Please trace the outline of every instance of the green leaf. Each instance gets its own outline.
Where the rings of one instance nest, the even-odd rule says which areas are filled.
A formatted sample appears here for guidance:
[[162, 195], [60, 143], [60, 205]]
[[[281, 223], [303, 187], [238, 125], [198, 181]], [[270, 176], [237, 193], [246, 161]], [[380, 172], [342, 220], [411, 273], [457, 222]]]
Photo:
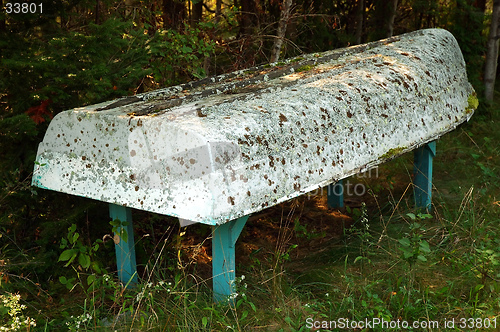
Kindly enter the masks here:
[[90, 258], [91, 257], [86, 254], [80, 253], [78, 258], [79, 264], [83, 267], [81, 268], [88, 269], [89, 267], [91, 262]]
[[58, 261], [69, 261], [74, 256], [76, 256], [77, 250], [73, 249], [66, 249], [68, 250], [64, 250], [59, 257]]
[[420, 214], [417, 216], [421, 219], [430, 219], [434, 217], [430, 214]]
[[9, 311], [9, 307], [2, 305], [0, 305], [0, 317], [6, 317], [8, 315]]
[[59, 279], [60, 283], [64, 285], [66, 285], [68, 281], [66, 277], [62, 276], [60, 276]]
[[61, 241], [60, 249], [63, 249], [67, 247], [67, 240], [64, 238], [62, 238]]
[[184, 53], [190, 53], [194, 50], [192, 48], [185, 45], [184, 44], [181, 50]]
[[73, 284], [76, 279], [77, 278], [70, 278], [72, 279], [68, 279], [66, 284], [65, 284], [67, 289], [70, 290], [74, 287], [74, 284]]
[[96, 278], [95, 275], [89, 275], [87, 278], [87, 283], [90, 287], [93, 284]]
[[423, 262], [426, 262], [427, 260], [427, 258], [422, 255], [418, 255], [417, 258], [418, 259]]
[[430, 252], [430, 248], [428, 242], [424, 240], [420, 242], [420, 250], [424, 252], [428, 253]]
[[402, 245], [406, 247], [410, 247], [411, 244], [409, 239], [407, 238], [401, 238], [403, 239], [399, 239], [398, 242]]
[[111, 226], [115, 227], [119, 227], [121, 225], [121, 221], [119, 219], [115, 219], [109, 222]]
[[477, 285], [476, 285], [474, 289], [474, 293], [476, 293], [480, 290], [484, 288], [484, 285], [480, 284], [479, 284]]
[[202, 324], [204, 328], [206, 328], [208, 323], [208, 319], [207, 317], [203, 317], [202, 320]]
[[255, 312], [256, 312], [256, 308], [254, 304], [251, 302], [249, 302], [249, 304], [253, 310]]
[[121, 240], [123, 240], [123, 241], [128, 243], [128, 234], [126, 229], [122, 228], [121, 227], [120, 234]]
[[72, 249], [74, 252], [70, 259], [69, 260], [64, 266], [67, 267], [74, 261], [77, 256], [77, 250], [73, 249]]
[[69, 241], [73, 244], [76, 243], [79, 237], [79, 233], [74, 233], [71, 241]]
[[92, 262], [91, 266], [93, 271], [98, 274], [101, 274], [101, 270], [102, 271], [97, 262]]
[[421, 228], [421, 227], [420, 223], [416, 222], [415, 222], [411, 224], [410, 225], [410, 229], [413, 230], [417, 229], [417, 230]]
[[411, 213], [408, 213], [406, 214], [410, 219], [415, 220], [416, 220], [416, 218], [415, 214]]
[[412, 251], [406, 250], [403, 249], [404, 258], [407, 259], [411, 257], [413, 257], [413, 253]]

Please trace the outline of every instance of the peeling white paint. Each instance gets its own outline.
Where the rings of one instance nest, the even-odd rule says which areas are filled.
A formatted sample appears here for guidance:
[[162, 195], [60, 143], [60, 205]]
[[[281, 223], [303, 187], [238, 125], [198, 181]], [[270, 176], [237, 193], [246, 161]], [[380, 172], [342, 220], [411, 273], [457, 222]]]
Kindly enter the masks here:
[[383, 41], [287, 60], [285, 66], [262, 66], [119, 100], [93, 105], [60, 113], [53, 119], [39, 148], [32, 185], [153, 212], [180, 217], [186, 224], [192, 221], [210, 224], [222, 223], [263, 209], [359, 172], [437, 138], [471, 117], [473, 111], [467, 100], [474, 92], [467, 79], [463, 57], [453, 36], [445, 30], [429, 29], [391, 38]]

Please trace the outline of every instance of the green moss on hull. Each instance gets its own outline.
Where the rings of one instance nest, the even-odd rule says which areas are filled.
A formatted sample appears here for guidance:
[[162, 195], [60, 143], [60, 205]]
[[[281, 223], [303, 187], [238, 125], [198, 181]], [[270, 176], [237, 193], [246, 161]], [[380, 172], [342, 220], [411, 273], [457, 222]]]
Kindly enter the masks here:
[[405, 148], [407, 147], [396, 147], [398, 148], [393, 148], [391, 149], [386, 153], [379, 158], [381, 159], [389, 159], [394, 157], [400, 154], [407, 149]]
[[479, 106], [479, 102], [477, 96], [475, 92], [473, 92], [473, 93], [469, 95], [468, 100], [468, 106], [467, 106], [465, 111], [467, 114], [472, 113], [473, 113], [475, 109]]
[[305, 65], [303, 66], [302, 66], [296, 69], [295, 72], [300, 72], [307, 71], [313, 68], [314, 66], [309, 65]]

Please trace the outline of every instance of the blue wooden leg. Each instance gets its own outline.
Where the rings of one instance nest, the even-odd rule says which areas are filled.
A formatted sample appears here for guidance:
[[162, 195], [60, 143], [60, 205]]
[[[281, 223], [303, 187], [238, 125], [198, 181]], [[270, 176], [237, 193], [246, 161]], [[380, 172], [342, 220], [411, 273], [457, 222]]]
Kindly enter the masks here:
[[332, 208], [341, 208], [344, 206], [343, 191], [343, 180], [340, 180], [336, 183], [328, 185], [327, 190], [327, 202], [329, 207]]
[[117, 262], [118, 276], [120, 281], [125, 285], [133, 285], [137, 283], [137, 276], [136, 261], [134, 243], [134, 233], [133, 229], [131, 209], [129, 208], [113, 204], [109, 205], [110, 216], [112, 220], [119, 220], [122, 224], [127, 223], [121, 227], [118, 227], [115, 231], [115, 249]]
[[214, 302], [226, 301], [230, 299], [230, 295], [234, 293], [235, 267], [235, 244], [249, 216], [245, 216], [217, 226], [213, 226], [212, 251], [213, 279]]
[[414, 150], [414, 194], [416, 207], [428, 210], [431, 210], [432, 175], [433, 165], [433, 159], [436, 153], [436, 142], [434, 141]]

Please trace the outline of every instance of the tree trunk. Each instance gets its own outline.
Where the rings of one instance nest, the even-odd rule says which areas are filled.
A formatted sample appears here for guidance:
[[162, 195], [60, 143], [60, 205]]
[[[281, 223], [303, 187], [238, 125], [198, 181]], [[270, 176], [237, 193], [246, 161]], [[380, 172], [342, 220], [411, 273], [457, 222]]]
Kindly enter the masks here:
[[[4, 15], [3, 18], [0, 18], [0, 31], [6, 31], [6, 15]], [[3, 7], [4, 9], [3, 0], [2, 1], [0, 4], [2, 5], [2, 9]]]
[[500, 36], [499, 32], [500, 16], [500, 0], [494, 0], [493, 9], [490, 28], [487, 45], [487, 50], [485, 64], [484, 80], [485, 86], [485, 96], [486, 100], [492, 101], [493, 100], [498, 58], [499, 40]]
[[393, 0], [387, 4], [388, 8], [388, 15], [386, 29], [386, 37], [391, 37], [393, 34], [394, 26], [394, 22], [397, 11], [398, 0]]
[[125, 0], [125, 16], [128, 17], [132, 14], [133, 10], [134, 1], [132, 0]]
[[176, 29], [181, 28], [185, 18], [186, 14], [186, 10], [185, 3], [177, 0], [163, 0], [162, 4], [163, 18], [164, 22], [163, 27], [166, 28], [172, 28]]
[[196, 1], [192, 1], [191, 23], [191, 26], [193, 27], [197, 26], [195, 25], [200, 22], [202, 18], [203, 8], [203, 0], [198, 0]]
[[361, 40], [363, 31], [363, 24], [365, 9], [365, 0], [358, 0], [358, 4], [356, 14], [356, 28], [355, 32], [356, 44], [361, 44]]
[[[255, 0], [240, 0], [241, 7], [241, 11], [239, 19], [239, 26], [240, 28], [238, 37], [249, 35], [253, 35], [254, 29], [254, 22], [256, 21], [257, 11], [257, 7]], [[237, 3], [235, 0], [235, 4]]]
[[99, 5], [99, 0], [96, 1], [95, 12], [95, 24], [97, 24], [98, 26], [100, 18], [99, 17], [100, 6]]
[[215, 24], [218, 24], [220, 20], [222, 9], [222, 0], [216, 0], [215, 18]]
[[290, 17], [291, 9], [294, 0], [283, 0], [283, 7], [281, 11], [280, 19], [277, 32], [276, 38], [274, 42], [270, 59], [271, 63], [278, 61], [280, 55], [281, 49], [286, 33], [288, 22]]
[[486, 0], [476, 0], [475, 2], [474, 0], [473, 6], [479, 9], [484, 13], [486, 10]]
[[[370, 39], [374, 40], [391, 37], [393, 33], [394, 23], [395, 18], [397, 10], [398, 0], [374, 0], [372, 5], [375, 11], [372, 20], [373, 23], [368, 25], [373, 26], [374, 30], [371, 35]], [[367, 2], [366, 6], [369, 8], [371, 2]]]

